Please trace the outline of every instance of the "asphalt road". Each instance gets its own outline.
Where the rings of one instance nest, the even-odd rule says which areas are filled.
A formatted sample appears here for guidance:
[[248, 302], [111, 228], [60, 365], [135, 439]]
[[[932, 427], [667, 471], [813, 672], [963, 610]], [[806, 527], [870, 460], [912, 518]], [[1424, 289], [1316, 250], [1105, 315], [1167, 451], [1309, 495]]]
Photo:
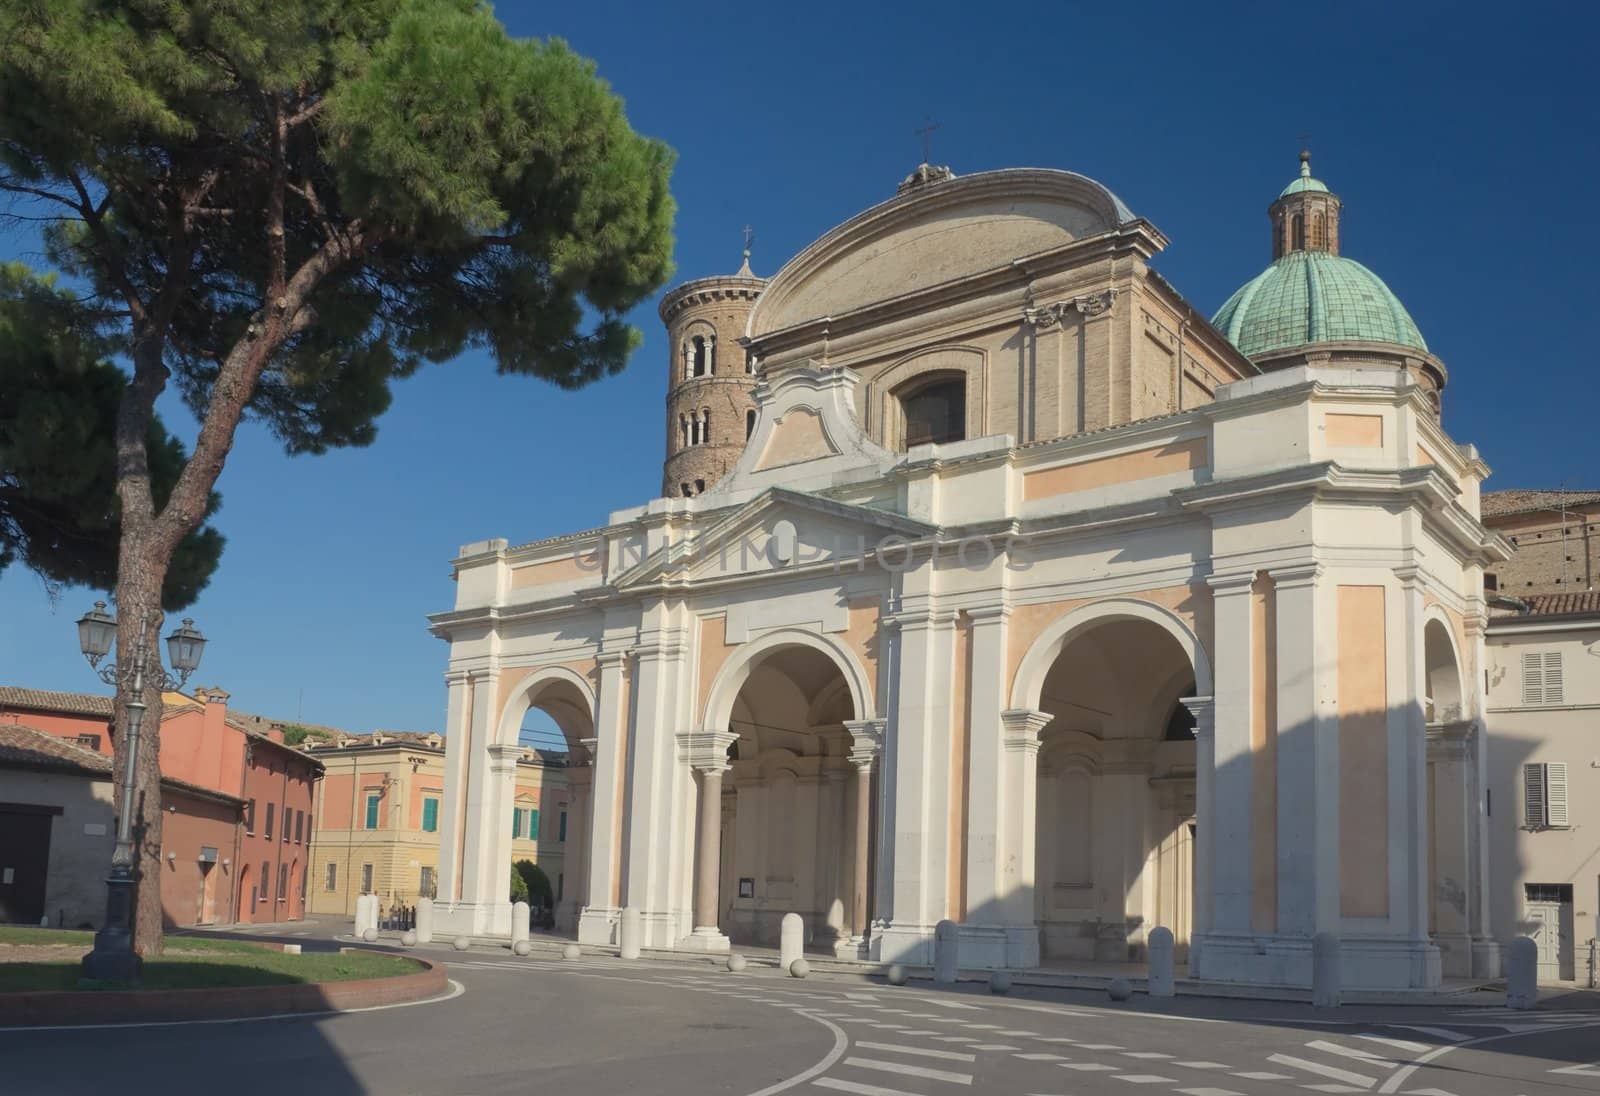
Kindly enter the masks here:
[[1026, 1096], [1259, 1096], [1289, 1093], [1402, 1093], [1411, 1096], [1538, 1096], [1600, 1092], [1600, 1010], [1517, 1013], [1479, 1007], [1355, 1008], [1318, 1012], [1301, 1006], [1185, 998], [1115, 1004], [1088, 992], [994, 998], [972, 983], [945, 990], [920, 981], [898, 988], [856, 977], [789, 979], [768, 968], [730, 974], [708, 963], [590, 958], [568, 963], [546, 954], [519, 959], [502, 950], [440, 951], [462, 991], [450, 1000], [338, 1016], [93, 1030], [0, 1031], [0, 1094], [134, 1093], [305, 1096], [346, 1093], [468, 1095], [510, 1093], [814, 1096], [956, 1096], [961, 1092]]

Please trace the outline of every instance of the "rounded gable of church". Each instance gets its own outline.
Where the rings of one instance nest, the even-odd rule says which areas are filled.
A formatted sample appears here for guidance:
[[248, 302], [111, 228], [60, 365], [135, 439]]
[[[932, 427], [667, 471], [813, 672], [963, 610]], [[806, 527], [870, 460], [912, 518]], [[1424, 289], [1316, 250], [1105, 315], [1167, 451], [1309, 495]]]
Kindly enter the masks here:
[[815, 241], [774, 275], [750, 315], [746, 334], [756, 338], [1008, 266], [1016, 259], [1049, 251], [1115, 229], [1138, 218], [1105, 186], [1077, 173], [1048, 169], [1006, 169], [947, 179], [915, 187], [852, 218]]

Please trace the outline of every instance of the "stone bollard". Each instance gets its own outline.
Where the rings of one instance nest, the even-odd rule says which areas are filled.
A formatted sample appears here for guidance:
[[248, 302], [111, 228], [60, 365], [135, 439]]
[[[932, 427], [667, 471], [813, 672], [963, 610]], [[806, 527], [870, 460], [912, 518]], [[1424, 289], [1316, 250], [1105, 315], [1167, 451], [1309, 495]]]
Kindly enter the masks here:
[[959, 927], [956, 922], [947, 919], [939, 921], [935, 929], [934, 949], [934, 982], [941, 984], [952, 984], [956, 982], [959, 965]]
[[1107, 984], [1107, 992], [1110, 999], [1117, 1002], [1124, 1002], [1132, 998], [1133, 988], [1128, 980], [1120, 978], [1114, 978]]
[[425, 897], [419, 899], [416, 906], [416, 918], [415, 927], [416, 939], [418, 943], [430, 943], [433, 938], [433, 900]]
[[781, 922], [780, 941], [780, 969], [788, 971], [794, 962], [804, 956], [804, 919], [798, 913], [789, 913], [784, 915]]
[[512, 946], [513, 953], [521, 958], [530, 955], [532, 951], [531, 941], [525, 938], [514, 942]]
[[418, 933], [413, 929], [404, 931], [401, 937], [401, 945], [408, 948], [415, 946], [418, 941]]
[[1340, 1007], [1342, 997], [1341, 940], [1337, 934], [1325, 931], [1314, 935], [1312, 950], [1312, 1002], [1314, 1007], [1325, 1008]]
[[376, 942], [378, 938], [378, 930], [374, 927], [368, 927], [361, 933], [361, 938], [364, 942], [371, 943]]
[[726, 968], [729, 972], [736, 973], [744, 971], [747, 966], [747, 961], [743, 955], [739, 953], [732, 953], [727, 957], [726, 964]]
[[990, 981], [990, 993], [997, 995], [1004, 995], [1009, 993], [1012, 987], [1012, 976], [1008, 971], [997, 969], [991, 972]]
[[582, 954], [580, 946], [575, 943], [567, 943], [562, 950], [562, 959], [569, 961], [579, 960]]
[[626, 907], [622, 912], [620, 921], [619, 934], [620, 955], [621, 959], [634, 960], [640, 958], [642, 949], [642, 919], [640, 911], [635, 907]]
[[886, 970], [886, 979], [889, 984], [895, 986], [901, 986], [905, 984], [908, 976], [906, 968], [898, 963], [891, 963]]
[[513, 903], [511, 929], [511, 939], [513, 947], [519, 942], [528, 941], [530, 936], [529, 920], [530, 914], [530, 907], [528, 903], [520, 901]]
[[1150, 933], [1148, 939], [1148, 992], [1151, 997], [1171, 997], [1175, 995], [1175, 941], [1171, 930], [1163, 926], [1157, 926]]
[[457, 935], [453, 940], [452, 945], [455, 951], [467, 951], [471, 943], [470, 938], [464, 935]]
[[807, 977], [810, 972], [810, 968], [808, 962], [803, 958], [797, 958], [788, 966], [788, 972], [792, 978], [803, 979]]
[[1511, 942], [1507, 950], [1507, 1007], [1520, 1010], [1535, 1009], [1538, 1002], [1537, 979], [1537, 966], [1538, 954], [1536, 941], [1527, 937], [1518, 937]]

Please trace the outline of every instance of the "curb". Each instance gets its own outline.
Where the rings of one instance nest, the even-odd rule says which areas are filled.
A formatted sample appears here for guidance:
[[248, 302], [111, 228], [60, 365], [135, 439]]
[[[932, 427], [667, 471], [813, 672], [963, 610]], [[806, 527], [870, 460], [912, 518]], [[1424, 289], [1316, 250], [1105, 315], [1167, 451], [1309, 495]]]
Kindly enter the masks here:
[[214, 989], [30, 991], [0, 994], [0, 1027], [90, 1024], [139, 1023], [246, 1018], [297, 1013], [324, 1013], [425, 1000], [445, 993], [448, 989], [445, 964], [417, 956], [406, 956], [424, 968], [413, 974], [343, 982], [303, 983]]

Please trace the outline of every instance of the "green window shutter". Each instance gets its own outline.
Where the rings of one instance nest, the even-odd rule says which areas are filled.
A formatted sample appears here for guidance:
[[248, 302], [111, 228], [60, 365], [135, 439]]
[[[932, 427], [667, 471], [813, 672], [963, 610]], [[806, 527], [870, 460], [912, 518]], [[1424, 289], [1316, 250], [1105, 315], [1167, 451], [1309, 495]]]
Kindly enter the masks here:
[[523, 811], [519, 808], [514, 808], [513, 817], [512, 834], [513, 838], [521, 838], [523, 819]]
[[540, 812], [537, 808], [528, 810], [528, 822], [527, 837], [531, 840], [537, 840], [539, 835], [539, 820]]
[[424, 798], [423, 803], [422, 828], [424, 832], [436, 832], [438, 827], [438, 812], [439, 800], [432, 798]]
[[366, 808], [365, 829], [378, 829], [379, 821], [379, 813], [380, 795], [370, 794], [367, 798]]

